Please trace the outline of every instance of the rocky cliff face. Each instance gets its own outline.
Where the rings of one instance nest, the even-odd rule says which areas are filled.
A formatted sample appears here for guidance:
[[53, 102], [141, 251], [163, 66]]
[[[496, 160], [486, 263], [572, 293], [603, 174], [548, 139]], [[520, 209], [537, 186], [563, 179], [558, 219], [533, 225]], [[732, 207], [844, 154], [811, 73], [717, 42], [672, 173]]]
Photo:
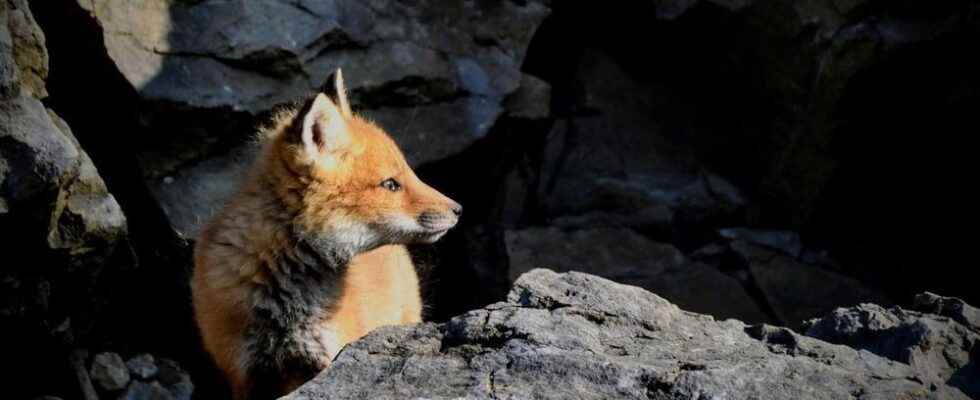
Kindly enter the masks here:
[[[750, 325], [734, 320], [718, 321], [708, 316], [686, 312], [653, 293], [582, 273], [558, 273], [539, 269], [521, 275], [505, 301], [455, 317], [442, 324], [382, 328], [344, 349], [329, 369], [285, 399], [434, 398], [464, 398], [479, 399], [522, 398], [563, 399], [567, 398], [682, 399], [722, 398], [739, 399], [839, 399], [844, 398], [893, 399], [900, 398], [967, 399], [962, 390], [979, 376], [972, 370], [950, 380], [948, 369], [939, 377], [920, 363], [896, 360], [811, 338], [786, 329], [764, 324]], [[948, 336], [962, 341], [921, 343], [919, 353], [938, 355], [948, 351], [975, 351], [980, 345], [974, 336], [961, 331]], [[850, 335], [854, 330], [829, 328], [839, 313], [817, 323], [825, 334]], [[943, 320], [937, 315], [909, 315], [906, 324], [926, 324]], [[953, 323], [945, 321], [937, 324], [954, 329]], [[901, 346], [886, 346], [897, 351]]]

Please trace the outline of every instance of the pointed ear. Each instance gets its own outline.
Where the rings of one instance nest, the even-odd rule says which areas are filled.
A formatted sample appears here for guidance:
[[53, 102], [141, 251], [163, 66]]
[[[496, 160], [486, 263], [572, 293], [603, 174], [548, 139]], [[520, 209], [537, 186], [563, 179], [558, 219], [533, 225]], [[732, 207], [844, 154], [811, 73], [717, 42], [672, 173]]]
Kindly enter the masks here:
[[333, 81], [333, 89], [335, 92], [336, 101], [342, 115], [348, 118], [352, 117], [352, 114], [347, 95], [347, 92], [343, 77], [342, 71], [339, 67], [332, 75], [332, 78], [328, 78], [328, 81]]
[[349, 130], [340, 110], [326, 95], [320, 93], [303, 109], [306, 113], [301, 113], [300, 137], [305, 151], [312, 159], [319, 159], [324, 155], [328, 155], [345, 149], [351, 142]]

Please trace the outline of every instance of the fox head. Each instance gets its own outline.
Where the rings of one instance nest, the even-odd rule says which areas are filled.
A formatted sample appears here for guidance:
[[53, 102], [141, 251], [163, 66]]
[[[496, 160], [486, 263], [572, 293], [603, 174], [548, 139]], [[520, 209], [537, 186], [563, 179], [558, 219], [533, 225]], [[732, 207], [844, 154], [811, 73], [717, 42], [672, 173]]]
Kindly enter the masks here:
[[342, 74], [339, 69], [334, 75], [335, 101], [320, 92], [287, 120], [274, 147], [274, 158], [281, 160], [285, 176], [279, 177], [281, 196], [290, 200], [295, 211], [294, 223], [307, 235], [354, 253], [362, 252], [387, 244], [432, 243], [441, 237], [456, 224], [462, 212], [461, 205], [424, 183], [417, 177], [394, 141], [378, 126], [352, 113], [346, 95]]

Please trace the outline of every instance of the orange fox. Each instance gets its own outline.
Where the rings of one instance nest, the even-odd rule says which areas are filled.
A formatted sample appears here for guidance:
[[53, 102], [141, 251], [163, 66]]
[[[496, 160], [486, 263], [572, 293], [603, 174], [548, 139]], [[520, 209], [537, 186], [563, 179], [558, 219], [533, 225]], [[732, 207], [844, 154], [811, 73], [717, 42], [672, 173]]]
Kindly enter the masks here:
[[195, 270], [191, 281], [195, 314], [205, 347], [228, 379], [235, 399], [267, 399], [285, 394], [327, 367], [340, 348], [382, 325], [419, 323], [421, 308], [417, 273], [403, 244], [436, 241], [458, 222], [462, 209], [460, 205], [419, 180], [392, 139], [382, 129], [352, 113], [339, 69], [335, 75], [336, 102], [321, 93], [298, 110], [283, 113], [269, 130], [261, 154], [239, 191], [203, 230], [195, 249]]

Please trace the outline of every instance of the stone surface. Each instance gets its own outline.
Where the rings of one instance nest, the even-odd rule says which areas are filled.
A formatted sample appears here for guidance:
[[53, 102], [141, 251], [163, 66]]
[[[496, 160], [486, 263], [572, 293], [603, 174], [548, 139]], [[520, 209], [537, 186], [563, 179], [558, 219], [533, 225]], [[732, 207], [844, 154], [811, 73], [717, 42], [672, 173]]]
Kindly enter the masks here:
[[599, 228], [563, 231], [557, 228], [529, 228], [521, 230], [513, 230], [505, 232], [505, 241], [509, 258], [509, 274], [512, 281], [534, 268], [546, 268], [561, 272], [578, 271], [597, 275], [617, 282], [638, 286], [656, 293], [685, 309], [722, 318], [733, 318], [754, 322], [768, 322], [768, 318], [748, 295], [738, 281], [707, 265], [689, 260], [673, 246], [652, 241], [628, 229], [618, 228]]
[[804, 264], [782, 253], [742, 241], [736, 241], [731, 244], [732, 249], [748, 267], [749, 274], [765, 297], [766, 301], [783, 323], [794, 327], [806, 320], [826, 313], [842, 305], [855, 305], [866, 302], [889, 304], [889, 300], [885, 295], [853, 278], [813, 265]]
[[28, 96], [43, 98], [47, 96], [45, 82], [48, 72], [48, 56], [45, 46], [45, 38], [29, 9], [27, 0], [11, 0], [0, 6], [0, 93], [9, 93], [15, 85]]
[[0, 215], [11, 213], [10, 219], [33, 219], [32, 231], [51, 223], [45, 234], [48, 248], [71, 259], [72, 264], [83, 264], [90, 258], [98, 260], [110, 253], [114, 245], [127, 233], [126, 220], [117, 202], [107, 190], [95, 167], [62, 120], [47, 110], [37, 99], [22, 95], [0, 101], [0, 115], [8, 122], [0, 126], [0, 204], [3, 211]]
[[131, 375], [131, 376], [145, 380], [155, 377], [158, 371], [158, 367], [156, 366], [154, 357], [149, 354], [142, 354], [133, 357], [126, 361], [126, 365]]
[[105, 391], [113, 391], [120, 390], [126, 387], [130, 380], [129, 370], [121, 357], [115, 353], [99, 353], [94, 356], [90, 370], [90, 375], [93, 381], [97, 384], [99, 388]]
[[118, 400], [176, 400], [176, 398], [166, 389], [157, 382], [153, 382], [149, 383], [140, 381], [133, 381], [118, 398]]
[[585, 274], [533, 270], [520, 278], [506, 301], [461, 315], [443, 324], [382, 328], [343, 349], [331, 367], [285, 399], [433, 398], [550, 398], [795, 399], [835, 399], [855, 397], [874, 399], [917, 398], [967, 399], [961, 391], [943, 384], [925, 384], [912, 367], [876, 355], [798, 335], [791, 330], [763, 325], [748, 326], [733, 320], [719, 322], [707, 316], [686, 312], [652, 293]]
[[[693, 225], [715, 218], [723, 218], [734, 214], [747, 203], [737, 188], [719, 176], [710, 172], [697, 159], [691, 148], [669, 139], [672, 132], [658, 115], [669, 112], [664, 105], [667, 100], [648, 93], [663, 93], [663, 88], [631, 77], [610, 56], [599, 50], [587, 48], [575, 68], [576, 95], [574, 115], [559, 120], [547, 136], [543, 151], [538, 201], [546, 219], [572, 217], [594, 212], [604, 212], [608, 219], [631, 220], [639, 230], [668, 232], [677, 217]], [[636, 218], [636, 214], [647, 214], [654, 210], [660, 215], [664, 209], [669, 210], [670, 218]]]
[[520, 87], [506, 99], [504, 106], [510, 116], [527, 119], [543, 119], [551, 116], [551, 86], [547, 82], [528, 74], [523, 74], [521, 80]]
[[[878, 355], [910, 365], [922, 379], [940, 385], [944, 384], [957, 388], [973, 398], [980, 398], [980, 332], [975, 325], [971, 326], [960, 322], [963, 312], [975, 314], [979, 311], [957, 299], [944, 298], [931, 294], [923, 294], [919, 299], [928, 298], [930, 306], [938, 303], [957, 304], [951, 316], [944, 315], [942, 306], [935, 308], [929, 307], [931, 312], [918, 312], [895, 307], [888, 309], [870, 303], [848, 308], [840, 308], [821, 318], [807, 321], [806, 335], [827, 341], [869, 351]], [[921, 307], [923, 303], [917, 300], [916, 307]]]
[[976, 332], [980, 333], [980, 309], [966, 304], [963, 300], [956, 298], [940, 296], [936, 294], [927, 292], [916, 295], [912, 308], [917, 311], [943, 316], [951, 319]]
[[175, 400], [189, 400], [193, 397], [194, 387], [189, 374], [175, 361], [170, 359], [162, 358], [157, 361], [158, 371], [157, 380], [169, 391]]
[[801, 256], [803, 252], [803, 246], [801, 242], [800, 235], [796, 232], [788, 231], [758, 230], [743, 228], [726, 228], [719, 230], [720, 236], [729, 240], [736, 241], [740, 240], [755, 245], [761, 246], [780, 251], [791, 257], [797, 258]]

